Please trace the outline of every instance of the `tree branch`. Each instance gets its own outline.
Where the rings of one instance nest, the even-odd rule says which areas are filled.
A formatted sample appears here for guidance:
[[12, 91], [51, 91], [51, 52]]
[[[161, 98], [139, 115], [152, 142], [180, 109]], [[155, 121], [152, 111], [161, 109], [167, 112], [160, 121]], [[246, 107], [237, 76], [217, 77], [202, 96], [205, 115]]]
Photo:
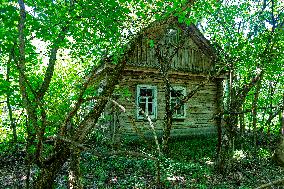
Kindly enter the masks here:
[[[75, 104], [74, 108], [69, 112], [66, 118], [62, 127], [61, 128], [61, 135], [64, 135], [66, 132], [67, 125], [69, 124], [71, 120], [75, 115], [79, 109], [82, 103], [95, 98], [92, 97], [91, 99], [83, 99], [83, 96], [89, 85], [89, 84], [99, 76], [108, 71], [110, 70], [108, 68], [101, 70], [101, 67], [99, 66], [94, 66], [90, 73], [86, 78], [83, 84], [82, 83], [82, 87], [80, 90], [77, 101]], [[109, 60], [102, 59], [100, 64], [98, 65], [104, 65], [106, 60], [107, 61]], [[97, 99], [102, 98], [100, 97], [94, 97]]]
[[37, 93], [37, 96], [39, 100], [42, 100], [45, 94], [49, 87], [53, 74], [56, 61], [56, 58], [57, 52], [59, 48], [59, 44], [64, 40], [66, 33], [68, 30], [68, 26], [64, 26], [61, 31], [58, 37], [54, 43], [50, 53], [49, 59], [49, 63], [46, 71], [45, 74], [44, 80], [40, 88]]
[[278, 185], [284, 183], [284, 179], [283, 178], [266, 184], [264, 184], [256, 188], [257, 189], [261, 189], [271, 187], [275, 185]]

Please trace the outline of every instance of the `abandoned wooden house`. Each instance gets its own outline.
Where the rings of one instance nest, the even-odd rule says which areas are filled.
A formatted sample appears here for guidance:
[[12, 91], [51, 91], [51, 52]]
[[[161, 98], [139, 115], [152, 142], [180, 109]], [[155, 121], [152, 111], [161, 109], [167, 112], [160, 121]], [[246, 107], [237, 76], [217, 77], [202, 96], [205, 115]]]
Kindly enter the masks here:
[[[181, 24], [174, 18], [165, 22], [156, 22], [144, 30], [142, 36], [133, 50], [135, 54], [129, 60], [122, 79], [118, 85], [122, 88], [126, 88], [129, 92], [129, 96], [119, 97], [116, 101], [126, 109], [126, 113], [120, 113], [115, 115], [112, 127], [115, 131], [120, 130], [120, 133], [124, 133], [135, 135], [141, 133], [148, 134], [152, 133], [148, 121], [145, 117], [145, 114], [149, 115], [158, 134], [163, 130], [165, 111], [165, 83], [161, 71], [161, 64], [170, 64], [169, 68], [166, 72], [167, 78], [171, 85], [170, 100], [172, 108], [195, 87], [207, 78], [210, 73], [214, 70], [216, 57], [214, 50], [207, 39], [201, 33], [196, 26], [192, 25], [188, 26]], [[174, 111], [173, 118], [173, 128], [170, 135], [182, 135], [203, 134], [217, 132], [217, 123], [214, 118], [220, 107], [218, 100], [222, 94], [222, 84], [223, 78], [219, 77], [214, 80], [209, 82], [203, 87], [181, 107]], [[159, 59], [158, 54], [165, 59], [170, 61], [163, 62]]]

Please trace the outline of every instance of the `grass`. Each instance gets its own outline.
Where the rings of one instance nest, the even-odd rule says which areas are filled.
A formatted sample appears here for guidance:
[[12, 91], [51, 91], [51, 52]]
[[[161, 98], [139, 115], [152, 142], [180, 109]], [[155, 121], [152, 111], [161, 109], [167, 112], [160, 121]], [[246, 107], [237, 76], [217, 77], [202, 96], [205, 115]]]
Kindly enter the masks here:
[[[269, 146], [262, 146], [257, 149], [257, 155], [252, 155], [249, 150], [235, 150], [235, 154], [232, 163], [232, 169], [228, 175], [224, 175], [218, 174], [215, 170], [215, 160], [217, 140], [212, 137], [196, 137], [192, 138], [171, 140], [169, 155], [161, 159], [161, 188], [225, 188], [254, 188], [264, 183], [275, 180], [278, 178], [284, 177], [284, 173], [281, 168], [274, 164], [271, 158], [272, 152]], [[158, 188], [155, 180], [157, 172], [155, 161], [146, 158], [127, 156], [128, 155], [99, 157], [94, 155], [95, 153], [89, 152], [89, 154], [84, 153], [82, 161], [82, 167], [83, 175], [87, 175], [83, 180], [86, 186], [90, 186], [95, 184], [98, 188]], [[138, 151], [138, 152], [155, 156], [155, 147], [153, 143], [132, 143], [119, 147], [119, 150]]]
[[[242, 189], [255, 188], [261, 185], [284, 177], [284, 173], [282, 169], [273, 162], [271, 158], [276, 142], [271, 139], [269, 144], [264, 143], [255, 150], [251, 147], [251, 141], [248, 137], [243, 144], [243, 149], [237, 144], [231, 168], [227, 175], [221, 175], [215, 169], [215, 161], [217, 141], [215, 137], [189, 137], [191, 138], [175, 139], [170, 142], [170, 153], [160, 159], [160, 188], [184, 188], [189, 189], [200, 188], [225, 189], [238, 188]], [[94, 146], [89, 150], [82, 153], [81, 160], [82, 182], [86, 188], [115, 188], [119, 189], [128, 188], [142, 189], [147, 188], [158, 188], [156, 177], [157, 175], [157, 162], [145, 156], [157, 157], [156, 148], [153, 142], [135, 142], [131, 141], [125, 142], [114, 148], [105, 144], [99, 144], [97, 140], [97, 146]], [[0, 186], [6, 186], [3, 188], [13, 188], [13, 186], [23, 186], [24, 171], [23, 158], [21, 158], [12, 163], [7, 164], [3, 154], [1, 163], [0, 174]], [[57, 184], [56, 188], [67, 188], [68, 172], [68, 164], [66, 164], [56, 179]], [[135, 151], [144, 156], [127, 155], [123, 153], [119, 155], [112, 155], [108, 153], [113, 150], [118, 151]], [[11, 159], [11, 153], [6, 159]]]

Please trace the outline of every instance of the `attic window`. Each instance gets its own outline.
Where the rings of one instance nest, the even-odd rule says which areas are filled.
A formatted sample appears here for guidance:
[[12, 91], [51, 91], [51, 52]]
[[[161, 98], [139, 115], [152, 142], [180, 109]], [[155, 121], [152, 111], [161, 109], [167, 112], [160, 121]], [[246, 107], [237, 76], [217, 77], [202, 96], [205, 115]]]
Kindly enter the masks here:
[[175, 29], [168, 29], [167, 32], [167, 34], [173, 36], [171, 35], [176, 35], [177, 34], [177, 30]]
[[137, 85], [137, 97], [136, 101], [137, 111], [137, 119], [145, 119], [145, 115], [148, 115], [151, 119], [155, 119], [157, 114], [156, 108], [157, 100], [157, 90], [156, 86], [146, 85]]
[[173, 43], [177, 42], [178, 38], [178, 30], [176, 29], [170, 28], [166, 30], [168, 31], [166, 33], [167, 40], [166, 38], [167, 42], [172, 42]]
[[[170, 97], [171, 107], [172, 108], [173, 108], [178, 104], [180, 103], [182, 98], [186, 95], [186, 88], [184, 87], [173, 87], [171, 91]], [[185, 118], [185, 104], [184, 104], [178, 108], [178, 109], [174, 111], [173, 118]]]

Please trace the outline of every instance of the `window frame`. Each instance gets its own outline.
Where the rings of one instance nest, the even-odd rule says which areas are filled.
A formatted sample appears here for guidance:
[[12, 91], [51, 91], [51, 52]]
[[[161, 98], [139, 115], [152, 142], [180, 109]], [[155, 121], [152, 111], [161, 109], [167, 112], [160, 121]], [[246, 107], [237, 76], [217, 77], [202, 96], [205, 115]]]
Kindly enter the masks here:
[[[173, 113], [173, 118], [176, 119], [185, 119], [186, 117], [186, 103], [185, 103], [181, 106], [183, 106], [183, 115], [179, 114], [177, 114], [178, 109], [177, 111], [176, 109], [176, 112]], [[186, 87], [180, 86], [175, 86], [171, 87], [171, 91], [172, 89], [176, 91], [181, 91], [182, 95], [185, 96], [186, 96]], [[170, 104], [172, 104], [172, 99], [174, 98], [178, 98], [176, 97], [172, 97], [171, 93], [170, 96]], [[172, 106], [171, 109], [173, 108]]]
[[[153, 90], [153, 115], [149, 115], [149, 116], [152, 120], [157, 119], [157, 86], [151, 85], [144, 84], [140, 85], [137, 85], [136, 88], [136, 116], [137, 120], [144, 120], [146, 119], [145, 116], [141, 116], [139, 113], [140, 107], [139, 108], [140, 99], [139, 101], [140, 94], [140, 90], [143, 88], [149, 89]], [[146, 107], [148, 106], [147, 101], [146, 99]], [[147, 110], [145, 113], [148, 114]]]

